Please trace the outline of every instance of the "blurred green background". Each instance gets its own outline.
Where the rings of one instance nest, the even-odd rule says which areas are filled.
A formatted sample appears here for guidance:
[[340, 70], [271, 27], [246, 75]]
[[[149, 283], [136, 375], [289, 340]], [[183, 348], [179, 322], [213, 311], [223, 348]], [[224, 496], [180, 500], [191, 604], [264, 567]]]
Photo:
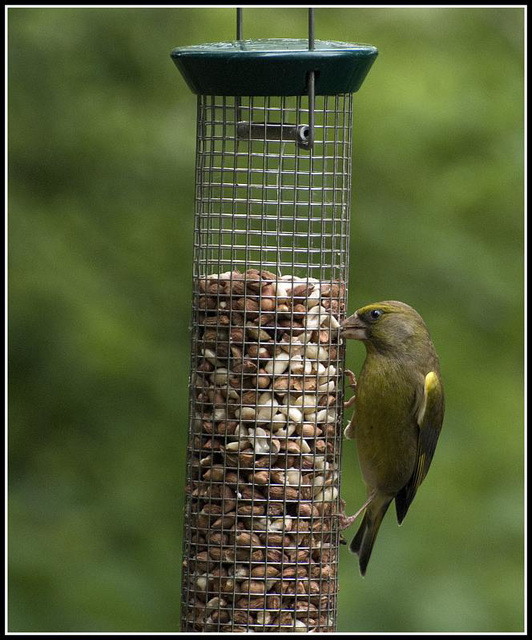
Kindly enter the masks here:
[[[168, 56], [172, 47], [234, 38], [234, 9], [77, 9], [8, 9], [9, 99], [9, 630], [14, 631], [177, 631], [187, 415], [196, 102]], [[342, 547], [339, 631], [518, 631], [523, 629], [523, 225], [523, 9], [382, 9], [316, 9], [316, 38], [373, 43], [381, 53], [355, 100], [352, 246], [350, 308], [389, 297], [409, 302], [425, 317], [440, 355], [447, 396], [447, 416], [434, 464], [403, 526], [399, 530], [392, 514], [384, 521], [366, 578], [360, 578], [354, 557]], [[244, 37], [306, 37], [305, 8], [246, 9]], [[344, 446], [343, 495], [351, 512], [360, 505], [364, 494], [352, 441]], [[358, 372], [365, 354], [361, 344], [349, 344], [348, 366]]]

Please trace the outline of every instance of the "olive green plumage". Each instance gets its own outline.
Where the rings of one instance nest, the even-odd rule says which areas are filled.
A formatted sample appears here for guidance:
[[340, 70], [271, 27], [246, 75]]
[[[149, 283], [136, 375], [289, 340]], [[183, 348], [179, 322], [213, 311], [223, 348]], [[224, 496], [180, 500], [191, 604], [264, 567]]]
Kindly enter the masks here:
[[381, 522], [391, 502], [395, 499], [397, 519], [400, 525], [429, 469], [442, 425], [444, 412], [444, 397], [438, 358], [426, 327], [421, 317], [412, 307], [398, 301], [384, 301], [362, 307], [343, 322], [341, 330], [344, 338], [362, 339], [368, 352], [357, 382], [354, 415], [345, 435], [356, 438], [361, 471], [368, 491], [368, 502], [361, 525], [350, 546], [351, 551], [359, 555], [360, 571], [364, 575]]

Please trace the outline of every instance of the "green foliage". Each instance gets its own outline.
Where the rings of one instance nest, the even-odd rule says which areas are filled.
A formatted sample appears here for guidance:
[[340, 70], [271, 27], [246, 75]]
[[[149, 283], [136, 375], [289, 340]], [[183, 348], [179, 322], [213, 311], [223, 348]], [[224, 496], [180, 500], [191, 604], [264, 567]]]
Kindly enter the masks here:
[[[10, 8], [8, 12], [9, 94], [9, 626], [11, 631], [176, 631], [178, 620], [189, 353], [189, 321], [194, 186], [195, 100], [168, 57], [174, 46], [229, 39], [235, 34], [234, 9], [80, 9]], [[523, 9], [369, 9], [337, 8], [316, 10], [317, 38], [374, 43], [381, 53], [355, 101], [353, 206], [350, 309], [380, 299], [402, 299], [424, 316], [441, 359], [448, 411], [432, 469], [401, 529], [390, 516], [383, 524], [365, 580], [359, 577], [354, 557], [342, 548], [339, 631], [520, 631], [523, 625]], [[246, 9], [245, 37], [305, 37], [306, 9]], [[341, 492], [353, 512], [364, 496], [353, 443], [345, 443]], [[364, 356], [361, 345], [350, 345], [347, 364], [357, 372]]]

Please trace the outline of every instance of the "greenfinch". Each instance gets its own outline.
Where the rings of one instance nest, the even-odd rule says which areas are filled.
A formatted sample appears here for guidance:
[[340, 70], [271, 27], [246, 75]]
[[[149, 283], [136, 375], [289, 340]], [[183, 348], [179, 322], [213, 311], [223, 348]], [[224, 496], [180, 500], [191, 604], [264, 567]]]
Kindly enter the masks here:
[[444, 414], [444, 396], [438, 357], [424, 322], [420, 315], [409, 305], [396, 301], [383, 301], [362, 307], [342, 323], [340, 331], [343, 338], [363, 341], [366, 348], [366, 358], [356, 383], [352, 373], [346, 370], [357, 393], [345, 406], [350, 406], [354, 402], [354, 414], [345, 432], [346, 437], [356, 440], [361, 472], [367, 488], [367, 500], [354, 516], [343, 516], [342, 529], [349, 525], [364, 510], [363, 520], [350, 546], [350, 550], [359, 556], [360, 573], [364, 576], [379, 528], [390, 504], [394, 498], [398, 523], [402, 523], [414, 498], [430, 467], [442, 425]]

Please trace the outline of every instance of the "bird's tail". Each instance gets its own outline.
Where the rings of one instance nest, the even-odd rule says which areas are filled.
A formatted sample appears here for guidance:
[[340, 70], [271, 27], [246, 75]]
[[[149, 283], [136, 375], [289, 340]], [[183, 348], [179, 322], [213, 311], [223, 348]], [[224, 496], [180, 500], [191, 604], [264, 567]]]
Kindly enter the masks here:
[[359, 560], [360, 572], [364, 577], [378, 531], [392, 499], [386, 496], [377, 496], [374, 501], [369, 504], [366, 510], [361, 524], [357, 532], [350, 545], [350, 551], [359, 556]]

